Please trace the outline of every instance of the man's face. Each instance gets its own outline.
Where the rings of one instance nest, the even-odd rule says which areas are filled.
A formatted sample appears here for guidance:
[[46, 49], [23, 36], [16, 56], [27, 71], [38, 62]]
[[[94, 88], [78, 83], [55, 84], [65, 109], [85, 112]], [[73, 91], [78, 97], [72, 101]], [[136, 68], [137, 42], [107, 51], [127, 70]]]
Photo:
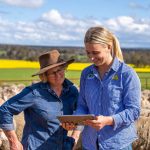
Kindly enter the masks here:
[[60, 85], [64, 82], [65, 76], [65, 71], [66, 67], [64, 66], [59, 66], [48, 70], [46, 73], [47, 78], [49, 83], [53, 85]]

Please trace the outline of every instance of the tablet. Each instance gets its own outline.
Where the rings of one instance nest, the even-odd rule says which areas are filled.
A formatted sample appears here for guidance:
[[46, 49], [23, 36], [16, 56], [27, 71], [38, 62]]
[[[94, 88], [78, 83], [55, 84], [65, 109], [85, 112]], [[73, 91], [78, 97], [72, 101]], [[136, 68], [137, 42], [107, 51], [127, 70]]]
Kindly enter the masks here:
[[72, 123], [82, 125], [83, 123], [83, 121], [88, 120], [94, 120], [95, 119], [95, 115], [91, 114], [87, 114], [89, 115], [65, 115], [57, 116], [58, 120], [62, 123]]

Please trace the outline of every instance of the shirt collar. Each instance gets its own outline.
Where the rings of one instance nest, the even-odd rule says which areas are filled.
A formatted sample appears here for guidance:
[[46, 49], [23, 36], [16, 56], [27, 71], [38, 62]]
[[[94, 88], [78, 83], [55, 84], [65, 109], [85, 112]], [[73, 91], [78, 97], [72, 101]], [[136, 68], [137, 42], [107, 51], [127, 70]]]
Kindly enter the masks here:
[[95, 65], [93, 64], [91, 68], [91, 74], [95, 74], [93, 75], [96, 76], [98, 78], [99, 78], [99, 74]]
[[71, 81], [65, 78], [63, 85], [63, 88], [68, 91], [69, 89], [73, 84]]
[[[65, 78], [64, 82], [63, 83], [63, 87], [65, 90], [69, 90], [70, 86], [74, 85], [73, 84], [72, 82]], [[41, 85], [40, 85], [42, 89], [46, 89], [49, 90], [47, 89], [51, 90], [50, 86], [48, 82], [44, 83], [41, 82]]]
[[119, 69], [120, 63], [118, 59], [118, 58], [115, 57], [112, 65], [110, 68], [111, 70], [112, 68], [115, 72]]

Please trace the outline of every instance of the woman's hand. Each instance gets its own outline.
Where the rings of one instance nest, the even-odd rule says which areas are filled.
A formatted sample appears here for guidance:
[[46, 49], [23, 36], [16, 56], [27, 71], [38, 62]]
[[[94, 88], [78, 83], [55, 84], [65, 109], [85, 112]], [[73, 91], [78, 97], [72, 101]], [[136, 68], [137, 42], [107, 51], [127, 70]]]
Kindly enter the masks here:
[[113, 125], [114, 123], [113, 118], [109, 116], [97, 116], [96, 115], [95, 120], [87, 120], [83, 122], [85, 123], [83, 124], [88, 125], [96, 129], [97, 130], [99, 130], [103, 128], [104, 126], [109, 125]]
[[76, 127], [76, 125], [72, 123], [62, 123], [61, 125], [64, 129], [69, 130], [74, 130]]

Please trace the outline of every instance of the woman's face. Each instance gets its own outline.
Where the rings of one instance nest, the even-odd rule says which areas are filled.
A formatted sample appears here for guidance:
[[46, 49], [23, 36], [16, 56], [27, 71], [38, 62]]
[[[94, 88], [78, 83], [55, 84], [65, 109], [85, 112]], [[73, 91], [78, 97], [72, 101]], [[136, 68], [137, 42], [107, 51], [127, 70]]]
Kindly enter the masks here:
[[110, 64], [108, 63], [112, 60], [111, 51], [111, 50], [108, 45], [100, 44], [96, 44], [86, 43], [85, 46], [85, 48], [87, 55], [92, 63], [93, 63], [97, 66], [100, 66]]
[[64, 81], [65, 77], [65, 71], [66, 67], [64, 66], [59, 66], [54, 68], [53, 68], [47, 71], [46, 73], [47, 79], [50, 84], [54, 86], [62, 85]]

